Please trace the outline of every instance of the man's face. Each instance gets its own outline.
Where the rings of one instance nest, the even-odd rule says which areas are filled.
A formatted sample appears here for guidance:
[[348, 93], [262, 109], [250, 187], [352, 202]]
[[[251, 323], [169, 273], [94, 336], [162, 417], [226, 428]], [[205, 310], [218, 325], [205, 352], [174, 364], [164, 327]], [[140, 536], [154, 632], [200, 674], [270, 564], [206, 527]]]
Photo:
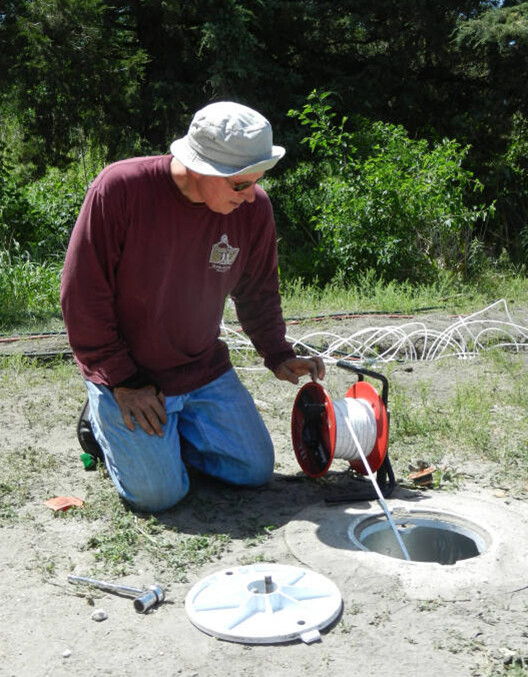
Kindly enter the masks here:
[[214, 177], [197, 174], [193, 172], [195, 183], [195, 187], [198, 192], [200, 197], [200, 201], [204, 202], [212, 211], [226, 215], [232, 212], [245, 202], [252, 203], [255, 199], [255, 184], [264, 174], [263, 172], [233, 176], [228, 178], [222, 177]]

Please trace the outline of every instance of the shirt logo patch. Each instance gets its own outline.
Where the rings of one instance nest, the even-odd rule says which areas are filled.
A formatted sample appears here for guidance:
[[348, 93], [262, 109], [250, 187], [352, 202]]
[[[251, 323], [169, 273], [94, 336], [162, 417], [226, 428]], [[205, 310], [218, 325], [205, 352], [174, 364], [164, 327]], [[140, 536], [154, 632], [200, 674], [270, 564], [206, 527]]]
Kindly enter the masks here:
[[218, 242], [213, 245], [211, 251], [209, 261], [212, 268], [219, 272], [225, 272], [229, 271], [235, 260], [239, 252], [239, 248], [232, 247], [229, 243], [227, 234], [223, 234]]

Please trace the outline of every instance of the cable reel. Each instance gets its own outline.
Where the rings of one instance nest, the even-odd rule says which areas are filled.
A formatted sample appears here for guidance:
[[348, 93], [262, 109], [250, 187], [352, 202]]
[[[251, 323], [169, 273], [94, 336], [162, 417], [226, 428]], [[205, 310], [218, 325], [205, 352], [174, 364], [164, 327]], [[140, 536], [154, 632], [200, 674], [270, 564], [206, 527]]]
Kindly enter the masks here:
[[[326, 475], [335, 457], [348, 460], [351, 468], [360, 475], [369, 474], [357, 450], [356, 440], [360, 444], [372, 473], [376, 472], [380, 489], [385, 497], [389, 496], [396, 484], [388, 455], [389, 414], [388, 409], [388, 381], [382, 374], [356, 366], [345, 360], [339, 360], [337, 366], [354, 372], [358, 379], [348, 390], [343, 400], [333, 402], [325, 388], [316, 382], [308, 382], [300, 389], [293, 406], [291, 425], [293, 446], [299, 465], [305, 474], [315, 479]], [[345, 500], [368, 500], [375, 497], [370, 490], [354, 496], [326, 499], [330, 502]], [[365, 375], [382, 382], [381, 394], [368, 382], [363, 379]], [[353, 429], [356, 439], [350, 434], [349, 425]]]

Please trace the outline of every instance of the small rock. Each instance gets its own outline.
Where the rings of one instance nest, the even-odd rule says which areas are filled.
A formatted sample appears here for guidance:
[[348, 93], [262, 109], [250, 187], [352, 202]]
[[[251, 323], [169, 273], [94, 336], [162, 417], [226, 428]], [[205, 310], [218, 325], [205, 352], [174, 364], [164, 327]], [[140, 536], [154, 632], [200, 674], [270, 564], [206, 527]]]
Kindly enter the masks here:
[[262, 400], [258, 399], [255, 398], [255, 404], [258, 410], [266, 412], [270, 410], [270, 405], [266, 402]]
[[91, 619], [97, 622], [100, 622], [105, 620], [108, 618], [108, 614], [102, 609], [96, 609], [91, 615]]
[[71, 655], [71, 650], [67, 649], [63, 651], [62, 656], [64, 658], [69, 658]]

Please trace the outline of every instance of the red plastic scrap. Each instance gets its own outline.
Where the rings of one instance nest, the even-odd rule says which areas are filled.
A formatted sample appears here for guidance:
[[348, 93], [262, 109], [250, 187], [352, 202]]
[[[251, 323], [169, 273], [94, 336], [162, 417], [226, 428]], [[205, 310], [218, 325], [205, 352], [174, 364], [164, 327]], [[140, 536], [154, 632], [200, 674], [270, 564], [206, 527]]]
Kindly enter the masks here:
[[49, 507], [56, 511], [65, 511], [73, 507], [84, 507], [84, 501], [78, 497], [70, 496], [58, 496], [44, 501], [44, 505]]

